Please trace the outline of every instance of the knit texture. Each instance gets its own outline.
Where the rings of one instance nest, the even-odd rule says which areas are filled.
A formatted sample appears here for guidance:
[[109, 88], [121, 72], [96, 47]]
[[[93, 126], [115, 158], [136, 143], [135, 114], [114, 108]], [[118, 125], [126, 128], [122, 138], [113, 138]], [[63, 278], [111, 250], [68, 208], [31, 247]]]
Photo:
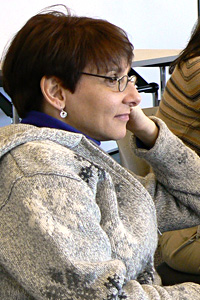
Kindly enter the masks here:
[[157, 223], [161, 231], [194, 226], [200, 223], [200, 159], [195, 153], [184, 145], [176, 136], [172, 134], [161, 120], [153, 118], [160, 128], [159, 135], [155, 145], [151, 150], [137, 149], [134, 138], [131, 139], [133, 150], [151, 164], [155, 172], [144, 178], [134, 176], [123, 168], [95, 144], [81, 135], [60, 130], [20, 124], [8, 126], [0, 129], [0, 278], [0, 299], [7, 300], [115, 300], [119, 299], [138, 300], [179, 300], [200, 299], [200, 286], [192, 283], [187, 283], [170, 287], [155, 285], [153, 259], [157, 243]]
[[181, 64], [180, 69], [177, 65], [169, 80], [168, 81], [160, 103], [158, 111], [156, 115], [163, 120], [167, 124], [174, 134], [175, 134], [184, 141], [184, 143], [196, 151], [200, 156], [200, 89], [199, 85], [200, 77], [200, 57], [195, 57]]

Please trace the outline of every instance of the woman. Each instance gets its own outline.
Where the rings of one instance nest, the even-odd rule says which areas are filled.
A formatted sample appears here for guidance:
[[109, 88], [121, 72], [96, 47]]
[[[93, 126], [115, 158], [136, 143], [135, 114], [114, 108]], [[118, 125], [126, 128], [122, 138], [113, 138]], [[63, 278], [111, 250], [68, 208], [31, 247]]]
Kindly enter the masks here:
[[[171, 76], [167, 83], [157, 114], [157, 117], [161, 118], [172, 132], [182, 139], [184, 143], [194, 150], [200, 156], [200, 90], [199, 86], [200, 76], [200, 49], [199, 45], [200, 37], [200, 20], [198, 20], [188, 43], [179, 56], [173, 63], [170, 68]], [[176, 270], [187, 273], [200, 275], [200, 226], [176, 231], [167, 232], [160, 237], [160, 247], [164, 261], [171, 267]]]
[[[3, 63], [4, 90], [10, 95], [22, 121], [21, 124], [1, 128], [0, 150], [1, 213], [0, 232], [1, 283], [0, 292], [2, 299], [86, 299], [163, 299], [199, 299], [200, 287], [193, 283], [185, 283], [179, 286], [163, 287], [155, 285], [153, 259], [157, 245], [157, 224], [161, 231], [198, 225], [200, 217], [199, 157], [170, 132], [164, 123], [155, 117], [149, 120], [138, 106], [141, 99], [134, 85], [136, 78], [128, 76], [133, 57], [133, 47], [123, 30], [104, 20], [66, 15], [58, 12], [47, 12], [32, 17], [16, 35], [9, 48]], [[126, 133], [126, 127], [134, 134], [131, 143], [135, 152], [150, 163], [155, 173], [144, 178], [135, 176], [123, 168], [99, 147], [100, 141], [122, 139]]]
[[187, 46], [183, 49], [178, 58], [174, 61], [170, 67], [170, 71], [172, 74], [166, 85], [159, 107], [157, 115], [160, 118], [165, 121], [168, 126], [178, 137], [182, 139], [184, 143], [194, 150], [200, 155], [200, 90], [199, 86], [200, 74], [200, 49], [199, 45], [200, 35], [200, 20], [198, 20]]

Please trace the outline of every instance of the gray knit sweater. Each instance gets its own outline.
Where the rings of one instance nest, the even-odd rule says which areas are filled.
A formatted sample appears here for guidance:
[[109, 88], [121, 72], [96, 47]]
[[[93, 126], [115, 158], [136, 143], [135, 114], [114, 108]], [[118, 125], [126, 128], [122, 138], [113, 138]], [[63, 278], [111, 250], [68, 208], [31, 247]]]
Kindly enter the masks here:
[[200, 223], [200, 158], [167, 129], [166, 125], [158, 119], [153, 118], [160, 128], [159, 135], [155, 145], [151, 150], [137, 149], [134, 138], [132, 138], [132, 146], [135, 152], [151, 164], [155, 174], [150, 174], [144, 178], [134, 176], [123, 168], [95, 144], [81, 135], [55, 129], [43, 128], [21, 124], [8, 126], [0, 129], [0, 300], [47, 300], [115, 300], [119, 299], [136, 300], [178, 300], [200, 299], [200, 285], [189, 283], [168, 287], [156, 286], [153, 277], [153, 258], [157, 243], [157, 224], [161, 231], [194, 226]]

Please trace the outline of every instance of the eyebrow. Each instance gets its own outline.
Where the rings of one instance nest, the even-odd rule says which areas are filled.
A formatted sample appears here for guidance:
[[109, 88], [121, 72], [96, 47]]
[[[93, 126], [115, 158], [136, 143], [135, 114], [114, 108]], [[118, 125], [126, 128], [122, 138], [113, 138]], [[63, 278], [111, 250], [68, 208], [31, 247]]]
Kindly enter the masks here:
[[[119, 76], [120, 78], [121, 74], [123, 77], [122, 72], [124, 68], [122, 69], [121, 65], [119, 68], [119, 66], [115, 66], [115, 67], [110, 70], [111, 71], [106, 72], [106, 75], [112, 72], [115, 72], [117, 74], [115, 75], [107, 75], [110, 77], [114, 77]], [[128, 74], [130, 70], [126, 73]]]

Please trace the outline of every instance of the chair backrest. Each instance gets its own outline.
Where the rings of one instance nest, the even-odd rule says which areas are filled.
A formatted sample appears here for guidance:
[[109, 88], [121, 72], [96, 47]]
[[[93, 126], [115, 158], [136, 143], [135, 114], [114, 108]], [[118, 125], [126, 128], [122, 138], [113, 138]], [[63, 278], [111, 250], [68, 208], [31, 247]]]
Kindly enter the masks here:
[[153, 82], [148, 83], [143, 77], [132, 68], [131, 68], [129, 72], [129, 76], [134, 75], [137, 77], [137, 81], [136, 83], [137, 89], [139, 93], [151, 93], [153, 98], [153, 106], [158, 106], [159, 104], [158, 95], [159, 85], [157, 83]]
[[[150, 166], [142, 159], [136, 156], [132, 150], [130, 146], [130, 140], [131, 132], [127, 130], [127, 133], [125, 137], [117, 142], [118, 147], [119, 151], [121, 165], [126, 168], [132, 171], [136, 174], [142, 176], [144, 176], [150, 172]], [[143, 109], [144, 113], [148, 116], [150, 116], [155, 115], [158, 108], [157, 106], [155, 107], [147, 108]]]
[[[8, 99], [4, 93], [0, 91], [0, 108], [6, 115], [12, 119], [12, 123], [19, 123], [19, 117], [17, 112], [12, 102], [9, 98], [8, 96]], [[3, 87], [3, 79], [2, 72], [0, 69], [0, 87]]]

